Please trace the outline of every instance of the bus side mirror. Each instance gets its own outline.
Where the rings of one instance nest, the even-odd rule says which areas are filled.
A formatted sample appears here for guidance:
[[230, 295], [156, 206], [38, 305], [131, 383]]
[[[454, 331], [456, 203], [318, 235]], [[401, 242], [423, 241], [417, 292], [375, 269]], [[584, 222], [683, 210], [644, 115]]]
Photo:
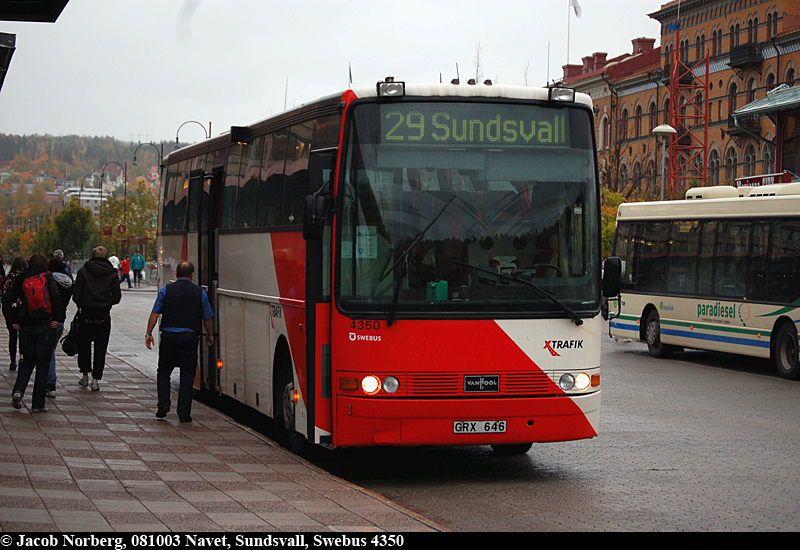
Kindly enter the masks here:
[[611, 298], [619, 296], [620, 292], [621, 270], [622, 264], [622, 260], [618, 257], [608, 257], [604, 263], [604, 271], [602, 284], [603, 296], [607, 298]]
[[303, 238], [308, 241], [321, 240], [324, 232], [325, 219], [325, 215], [329, 201], [329, 197], [319, 194], [305, 196], [305, 211], [303, 223]]

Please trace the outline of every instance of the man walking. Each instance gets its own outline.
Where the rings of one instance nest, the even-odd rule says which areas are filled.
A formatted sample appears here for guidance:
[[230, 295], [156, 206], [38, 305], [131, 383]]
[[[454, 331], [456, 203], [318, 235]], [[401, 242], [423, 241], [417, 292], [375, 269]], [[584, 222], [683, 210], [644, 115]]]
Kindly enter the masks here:
[[164, 418], [170, 410], [170, 376], [176, 365], [180, 370], [180, 381], [177, 410], [180, 422], [192, 422], [191, 409], [194, 378], [198, 363], [197, 354], [199, 339], [204, 325], [206, 330], [206, 345], [212, 346], [214, 342], [213, 331], [213, 314], [205, 290], [192, 283], [194, 268], [192, 262], [182, 261], [176, 267], [177, 280], [163, 287], [159, 291], [148, 321], [144, 342], [149, 350], [154, 342], [152, 332], [160, 314], [161, 319], [157, 381], [158, 400], [156, 418]]
[[[92, 256], [78, 272], [74, 287], [73, 300], [80, 310], [80, 329], [78, 339], [78, 366], [83, 375], [78, 384], [84, 387], [90, 386], [88, 373], [92, 373], [91, 391], [99, 391], [99, 382], [102, 378], [111, 327], [110, 309], [121, 301], [120, 282], [116, 270], [107, 258], [107, 251], [105, 247], [99, 246], [92, 250]], [[92, 358], [92, 344], [94, 344], [94, 354]]]
[[133, 272], [134, 283], [135, 287], [140, 285], [142, 272], [145, 267], [145, 259], [137, 250], [131, 258], [130, 267]]

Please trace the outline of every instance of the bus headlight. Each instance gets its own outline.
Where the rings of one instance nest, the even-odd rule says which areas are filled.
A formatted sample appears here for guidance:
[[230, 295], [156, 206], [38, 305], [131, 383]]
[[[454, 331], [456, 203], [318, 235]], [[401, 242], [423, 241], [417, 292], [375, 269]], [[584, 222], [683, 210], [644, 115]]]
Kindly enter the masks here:
[[387, 376], [383, 381], [383, 387], [384, 391], [391, 394], [396, 392], [399, 388], [399, 381], [396, 377], [392, 376]]
[[584, 391], [590, 388], [590, 386], [599, 386], [599, 374], [593, 377], [586, 373], [570, 374], [572, 373], [563, 373], [559, 379], [558, 384], [563, 391], [572, 391], [570, 390]]
[[372, 375], [364, 377], [361, 381], [361, 387], [364, 392], [369, 395], [373, 395], [379, 392], [381, 388], [381, 382], [379, 378]]
[[575, 378], [575, 388], [581, 391], [588, 389], [591, 383], [591, 379], [588, 374], [584, 373], [579, 373]]
[[575, 385], [575, 378], [572, 374], [566, 373], [560, 377], [558, 384], [561, 389], [565, 391], [571, 391]]

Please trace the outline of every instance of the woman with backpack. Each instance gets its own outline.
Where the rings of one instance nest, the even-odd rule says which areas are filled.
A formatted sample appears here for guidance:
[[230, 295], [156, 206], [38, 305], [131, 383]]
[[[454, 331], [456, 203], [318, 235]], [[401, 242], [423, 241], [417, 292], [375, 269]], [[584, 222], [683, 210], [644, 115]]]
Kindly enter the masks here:
[[10, 291], [13, 287], [17, 276], [29, 266], [25, 258], [21, 256], [16, 256], [12, 262], [9, 272], [3, 281], [2, 290], [0, 293], [2, 296], [2, 312], [5, 319], [7, 328], [9, 332], [9, 350], [10, 362], [9, 369], [14, 372], [17, 368], [17, 352], [18, 332], [13, 326], [14, 321], [18, 318], [18, 308], [21, 304], [21, 300], [17, 299], [12, 302], [10, 299]]
[[16, 321], [11, 325], [19, 331], [20, 349], [23, 357], [12, 393], [12, 406], [17, 409], [21, 408], [22, 398], [34, 369], [36, 370], [31, 408], [31, 412], [46, 412], [45, 401], [47, 380], [49, 372], [52, 351], [56, 343], [55, 332], [58, 325], [52, 316], [53, 304], [58, 304], [60, 299], [58, 286], [53, 277], [48, 271], [48, 260], [43, 254], [34, 254], [29, 261], [29, 267], [18, 275], [10, 292], [10, 300], [21, 299], [22, 304], [18, 309]]

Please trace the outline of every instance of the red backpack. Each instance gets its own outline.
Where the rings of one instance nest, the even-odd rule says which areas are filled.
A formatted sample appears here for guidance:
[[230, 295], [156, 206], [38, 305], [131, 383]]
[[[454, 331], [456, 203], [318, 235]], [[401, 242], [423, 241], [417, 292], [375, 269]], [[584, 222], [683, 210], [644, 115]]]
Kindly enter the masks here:
[[40, 274], [31, 276], [25, 279], [22, 284], [28, 313], [31, 319], [38, 320], [47, 319], [52, 313], [51, 299], [49, 293], [47, 283], [47, 279], [45, 274]]

